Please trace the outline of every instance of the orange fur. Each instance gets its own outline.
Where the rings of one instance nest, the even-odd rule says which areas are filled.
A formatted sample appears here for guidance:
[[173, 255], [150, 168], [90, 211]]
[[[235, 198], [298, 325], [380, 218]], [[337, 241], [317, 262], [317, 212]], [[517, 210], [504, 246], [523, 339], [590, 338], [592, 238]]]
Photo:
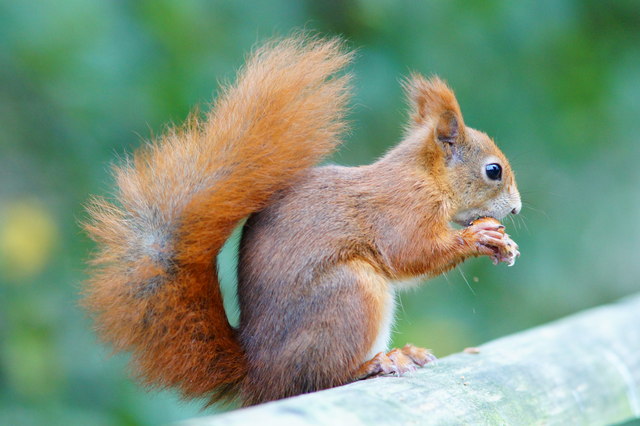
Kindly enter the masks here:
[[335, 76], [350, 60], [351, 54], [343, 52], [340, 41], [289, 39], [264, 45], [254, 53], [240, 72], [235, 85], [226, 87], [203, 121], [194, 117], [182, 128], [168, 130], [161, 138], [140, 149], [124, 165], [114, 168], [118, 190], [115, 203], [98, 198], [88, 208], [92, 220], [85, 227], [100, 249], [92, 261], [93, 275], [86, 285], [84, 304], [94, 316], [99, 334], [117, 350], [132, 351], [135, 370], [145, 384], [163, 387], [177, 387], [188, 397], [208, 395], [214, 400], [233, 397], [246, 373], [246, 358], [224, 313], [214, 265], [215, 256], [239, 220], [262, 208], [272, 194], [293, 184], [302, 171], [312, 166], [333, 150], [339, 142], [338, 136], [345, 128], [343, 119], [349, 75]]
[[[505, 157], [487, 135], [465, 126], [455, 95], [442, 80], [415, 75], [405, 84], [411, 104], [411, 117], [404, 140], [373, 165], [358, 167], [312, 167], [337, 146], [339, 134], [346, 128], [343, 120], [349, 75], [335, 76], [351, 59], [338, 42], [292, 38], [262, 46], [247, 62], [235, 85], [225, 88], [203, 121], [193, 116], [184, 128], [174, 129], [135, 153], [125, 164], [115, 169], [118, 190], [115, 203], [98, 198], [89, 209], [92, 220], [86, 227], [99, 246], [84, 303], [93, 314], [101, 336], [118, 350], [132, 351], [134, 367], [145, 384], [163, 387], [177, 387], [187, 397], [207, 396], [213, 401], [239, 396], [246, 406], [338, 385], [369, 375], [408, 371], [433, 359], [427, 351], [411, 346], [367, 359], [389, 340], [396, 281], [439, 275], [469, 257], [484, 255], [512, 263], [518, 250], [496, 219], [521, 208], [513, 173]], [[217, 253], [237, 223], [248, 215], [241, 241], [238, 275], [239, 329], [230, 327], [223, 309], [214, 263]], [[488, 164], [501, 164], [503, 178], [491, 180], [485, 173]], [[466, 227], [454, 230], [451, 220]]]

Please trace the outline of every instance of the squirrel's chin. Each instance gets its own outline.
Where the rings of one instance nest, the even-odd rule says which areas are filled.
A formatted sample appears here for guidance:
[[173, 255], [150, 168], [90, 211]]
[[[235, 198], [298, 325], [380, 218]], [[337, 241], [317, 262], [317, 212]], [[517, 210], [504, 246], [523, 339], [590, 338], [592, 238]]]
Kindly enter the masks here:
[[462, 227], [466, 227], [470, 225], [473, 220], [466, 220], [455, 218], [454, 219], [453, 217], [452, 222]]
[[489, 215], [479, 214], [479, 212], [470, 212], [461, 212], [457, 214], [452, 218], [452, 222], [463, 227], [470, 226], [473, 221], [482, 217], [490, 216]]
[[469, 226], [476, 220], [482, 218], [490, 217], [500, 221], [504, 216], [489, 214], [475, 214], [471, 215], [458, 215], [453, 218], [452, 222], [463, 227]]

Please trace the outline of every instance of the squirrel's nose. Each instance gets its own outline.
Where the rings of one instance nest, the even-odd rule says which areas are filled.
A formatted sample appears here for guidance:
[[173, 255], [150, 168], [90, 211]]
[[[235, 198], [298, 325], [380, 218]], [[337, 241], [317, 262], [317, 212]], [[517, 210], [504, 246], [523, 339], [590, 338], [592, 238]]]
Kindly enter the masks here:
[[517, 203], [514, 203], [515, 205], [511, 211], [512, 214], [516, 215], [520, 213], [522, 205], [522, 203], [519, 197], [518, 196]]
[[522, 202], [519, 194], [516, 189], [514, 189], [512, 195], [512, 200], [511, 204], [513, 207], [511, 211], [512, 214], [516, 215], [520, 213], [522, 206]]

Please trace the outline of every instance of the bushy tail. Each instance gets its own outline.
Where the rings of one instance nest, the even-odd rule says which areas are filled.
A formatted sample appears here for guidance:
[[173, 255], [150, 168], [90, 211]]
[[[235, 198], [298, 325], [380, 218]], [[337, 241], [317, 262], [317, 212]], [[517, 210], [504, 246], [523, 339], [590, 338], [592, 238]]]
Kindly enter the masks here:
[[235, 84], [224, 88], [204, 119], [193, 117], [181, 128], [174, 129], [140, 149], [122, 165], [115, 168], [117, 189], [114, 202], [96, 198], [88, 208], [90, 221], [84, 226], [99, 248], [92, 261], [92, 275], [85, 285], [84, 304], [94, 317], [99, 334], [118, 351], [131, 351], [134, 370], [145, 384], [157, 387], [176, 387], [187, 397], [209, 397], [212, 401], [232, 397], [246, 373], [245, 355], [225, 315], [215, 269], [216, 255], [238, 222], [246, 216], [263, 208], [273, 193], [289, 186], [301, 172], [317, 163], [338, 145], [341, 132], [345, 129], [344, 115], [348, 92], [349, 75], [335, 76], [350, 60], [351, 55], [342, 51], [341, 41], [295, 37], [269, 43], [256, 50], [239, 74]]

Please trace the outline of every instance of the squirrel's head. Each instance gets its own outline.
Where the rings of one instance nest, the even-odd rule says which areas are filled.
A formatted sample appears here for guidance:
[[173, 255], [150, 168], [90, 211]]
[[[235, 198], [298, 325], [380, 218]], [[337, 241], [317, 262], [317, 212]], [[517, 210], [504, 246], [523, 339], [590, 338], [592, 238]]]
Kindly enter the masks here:
[[507, 159], [491, 138], [484, 133], [465, 126], [458, 103], [452, 91], [443, 81], [436, 77], [429, 79], [414, 74], [406, 84], [412, 107], [409, 136], [420, 148], [420, 162], [426, 165], [426, 170], [451, 200], [452, 220], [461, 225], [466, 225], [479, 217], [490, 216], [500, 220], [510, 213], [518, 214], [522, 205], [513, 172]]

